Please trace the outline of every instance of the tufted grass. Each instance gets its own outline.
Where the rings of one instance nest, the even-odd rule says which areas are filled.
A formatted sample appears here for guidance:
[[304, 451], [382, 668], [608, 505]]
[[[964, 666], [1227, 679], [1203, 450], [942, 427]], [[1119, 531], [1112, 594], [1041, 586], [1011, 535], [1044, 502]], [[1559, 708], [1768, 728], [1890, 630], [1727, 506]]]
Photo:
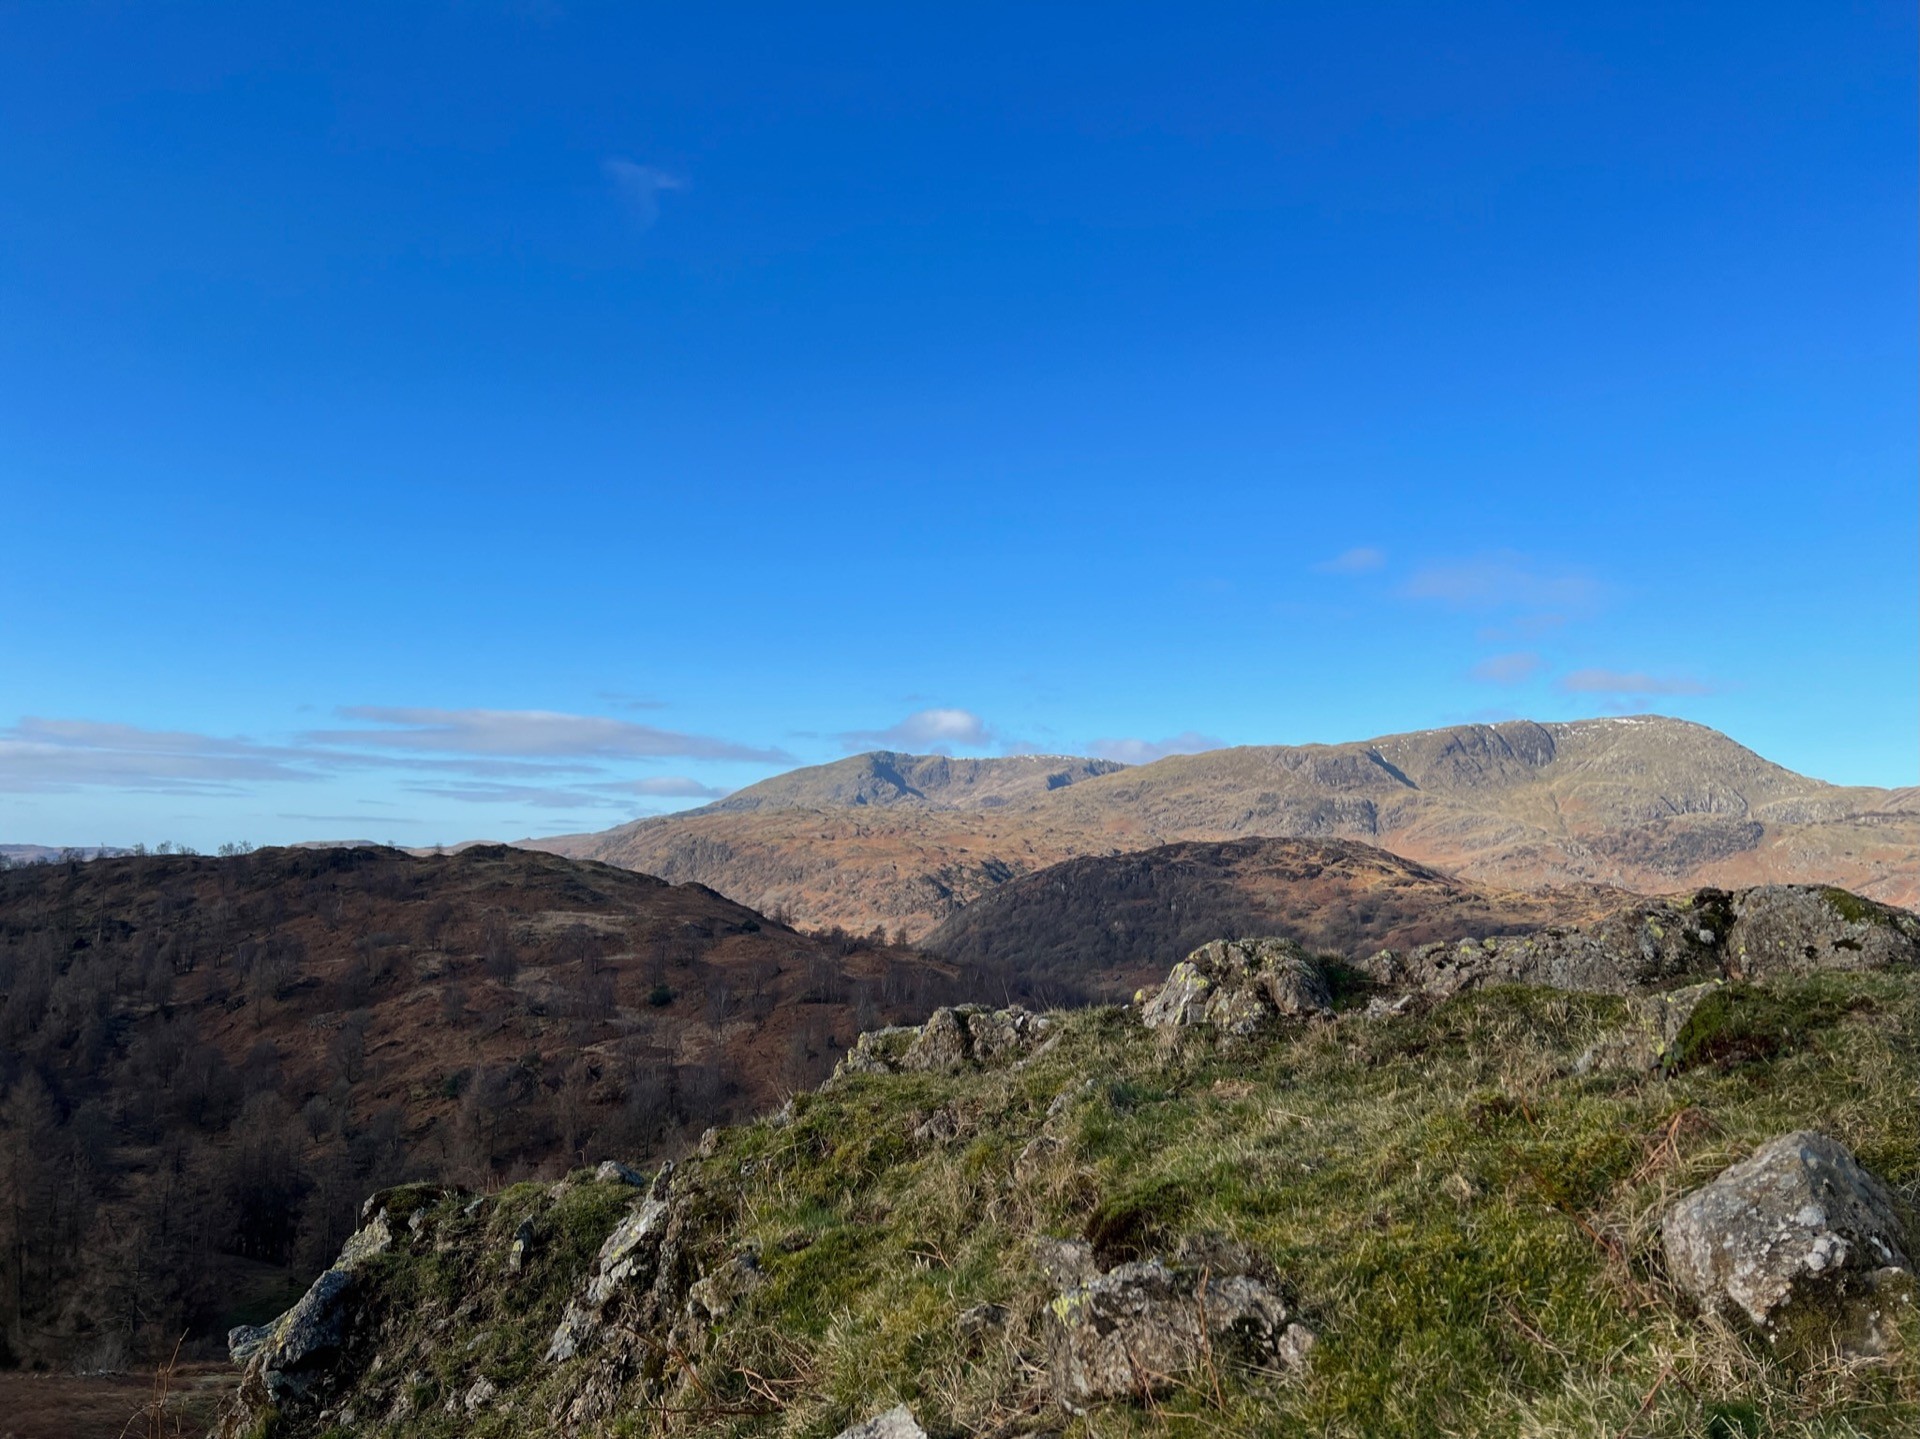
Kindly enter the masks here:
[[[1829, 1131], [1911, 1200], [1920, 1190], [1920, 983], [1910, 976], [1833, 974], [1724, 990], [1695, 1018], [1667, 1073], [1575, 1072], [1574, 1059], [1626, 1016], [1622, 1000], [1527, 989], [1490, 990], [1396, 1017], [1368, 1019], [1358, 1009], [1274, 1040], [1226, 1044], [1191, 1035], [1169, 1048], [1119, 1008], [1061, 1015], [1059, 1043], [1022, 1065], [951, 1075], [858, 1076], [793, 1104], [793, 1118], [728, 1129], [680, 1177], [721, 1214], [724, 1246], [755, 1246], [767, 1282], [720, 1326], [671, 1416], [631, 1408], [608, 1421], [608, 1433], [825, 1436], [903, 1400], [934, 1434], [1456, 1436], [1865, 1436], [1920, 1432], [1920, 1338], [1892, 1365], [1783, 1364], [1731, 1323], [1694, 1313], [1664, 1277], [1657, 1223], [1668, 1204], [1765, 1140], [1797, 1127]], [[398, 1312], [418, 1312], [422, 1418], [353, 1433], [506, 1435], [548, 1432], [556, 1378], [538, 1357], [561, 1307], [634, 1192], [581, 1182], [556, 1202], [532, 1186], [504, 1192], [468, 1218], [449, 1200], [443, 1253], [393, 1258], [379, 1281]], [[1202, 1237], [1249, 1250], [1320, 1340], [1303, 1375], [1280, 1376], [1215, 1369], [1153, 1405], [1109, 1404], [1077, 1418], [1046, 1407], [1039, 1317], [1052, 1294], [1033, 1257], [1036, 1235], [1087, 1238], [1111, 1260], [1162, 1252]], [[484, 1373], [510, 1393], [480, 1417], [451, 1419], [435, 1408]], [[528, 1273], [510, 1284], [498, 1270], [523, 1217], [541, 1234]], [[989, 1303], [1005, 1308], [1004, 1326], [963, 1325], [963, 1313]]]

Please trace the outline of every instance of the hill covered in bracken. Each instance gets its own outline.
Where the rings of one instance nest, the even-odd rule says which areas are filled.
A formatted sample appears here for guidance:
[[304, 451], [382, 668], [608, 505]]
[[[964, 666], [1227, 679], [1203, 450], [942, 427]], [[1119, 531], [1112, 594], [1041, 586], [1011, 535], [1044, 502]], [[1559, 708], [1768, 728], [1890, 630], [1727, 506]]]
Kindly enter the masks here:
[[369, 847], [264, 850], [237, 857], [147, 856], [37, 864], [0, 871], [0, 1335], [12, 1362], [110, 1365], [280, 1306], [290, 1283], [337, 1249], [367, 1191], [406, 1179], [456, 1180], [480, 1188], [615, 1154], [630, 1160], [683, 1148], [711, 1122], [764, 1109], [826, 1074], [858, 1032], [971, 993], [951, 966], [845, 934], [803, 935], [697, 885], [673, 885], [622, 869], [496, 846], [425, 858]]
[[605, 832], [530, 842], [538, 847], [704, 884], [765, 911], [787, 913], [804, 922], [925, 935], [1001, 884], [1064, 860], [1144, 850], [1172, 843], [1262, 837], [1359, 840], [1436, 869], [1511, 890], [1594, 883], [1645, 893], [1783, 882], [1836, 883], [1894, 904], [1920, 903], [1920, 791], [1835, 786], [1783, 769], [1706, 726], [1655, 716], [1542, 724], [1525, 721], [1459, 726], [1346, 744], [1240, 747], [1091, 773], [1085, 761], [1049, 757], [986, 786], [987, 804], [940, 776], [940, 765], [1018, 765], [1026, 761], [950, 761], [885, 753], [779, 776], [705, 808], [637, 821]]

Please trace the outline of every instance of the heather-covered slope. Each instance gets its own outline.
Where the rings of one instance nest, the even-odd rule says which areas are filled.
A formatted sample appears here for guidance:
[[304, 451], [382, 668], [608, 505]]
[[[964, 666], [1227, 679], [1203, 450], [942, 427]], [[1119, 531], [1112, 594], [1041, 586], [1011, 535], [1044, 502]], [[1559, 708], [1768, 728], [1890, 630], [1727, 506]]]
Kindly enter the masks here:
[[[1063, 860], [1147, 849], [1172, 842], [1261, 836], [1358, 839], [1432, 867], [1507, 889], [1599, 883], [1651, 894], [1704, 884], [1834, 882], [1894, 903], [1920, 903], [1920, 819], [1910, 792], [1833, 786], [1787, 771], [1704, 726], [1655, 716], [1547, 724], [1467, 725], [1349, 744], [1248, 747], [1173, 757], [1057, 785], [1004, 791], [1002, 803], [973, 808], [861, 800], [880, 771], [949, 762], [869, 755], [781, 777], [716, 806], [635, 822], [606, 832], [533, 842], [535, 846], [707, 884], [754, 907], [811, 923], [926, 934], [1001, 883]], [[1049, 760], [1042, 767], [1070, 775], [1069, 761]]]

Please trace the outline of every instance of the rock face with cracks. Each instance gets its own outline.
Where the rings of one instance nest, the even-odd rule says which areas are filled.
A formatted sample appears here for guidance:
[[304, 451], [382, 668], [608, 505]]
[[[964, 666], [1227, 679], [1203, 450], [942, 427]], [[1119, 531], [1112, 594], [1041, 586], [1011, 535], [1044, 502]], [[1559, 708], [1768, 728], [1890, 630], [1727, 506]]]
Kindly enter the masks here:
[[1674, 987], [1714, 977], [1749, 980], [1824, 970], [1869, 970], [1920, 967], [1920, 918], [1833, 888], [1781, 885], [1734, 891], [1703, 889], [1685, 897], [1641, 902], [1597, 924], [1576, 928], [1551, 927], [1534, 934], [1425, 945], [1404, 956], [1385, 950], [1365, 966], [1378, 982], [1438, 999], [1495, 984], [1532, 984], [1580, 992], [1621, 994]]
[[1844, 1146], [1826, 1135], [1801, 1130], [1775, 1139], [1672, 1207], [1661, 1230], [1670, 1274], [1702, 1307], [1744, 1317], [1763, 1331], [1774, 1347], [1797, 1354], [1833, 1348], [1851, 1358], [1886, 1354], [1903, 1314], [1913, 1308], [1914, 1280], [1908, 1219], [1886, 1186], [1862, 1168]]
[[1124, 1263], [1102, 1274], [1090, 1268], [1090, 1255], [1049, 1256], [1044, 1262], [1049, 1272], [1078, 1278], [1055, 1297], [1048, 1311], [1048, 1368], [1054, 1397], [1070, 1410], [1107, 1399], [1144, 1399], [1164, 1394], [1179, 1380], [1213, 1365], [1237, 1364], [1263, 1368], [1299, 1365], [1314, 1341], [1311, 1333], [1291, 1320], [1287, 1305], [1260, 1280], [1245, 1274], [1214, 1275], [1154, 1259]]
[[1143, 1022], [1150, 1028], [1172, 1031], [1203, 1024], [1230, 1035], [1247, 1036], [1282, 1021], [1316, 1018], [1331, 1011], [1331, 998], [1324, 974], [1297, 944], [1283, 938], [1217, 940], [1201, 947], [1175, 966], [1158, 992], [1138, 994]]

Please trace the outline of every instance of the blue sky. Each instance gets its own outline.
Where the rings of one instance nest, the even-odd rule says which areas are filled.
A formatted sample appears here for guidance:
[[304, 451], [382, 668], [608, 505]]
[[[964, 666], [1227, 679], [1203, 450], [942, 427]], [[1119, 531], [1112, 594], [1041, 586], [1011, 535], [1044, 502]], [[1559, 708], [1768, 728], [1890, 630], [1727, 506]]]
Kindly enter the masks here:
[[1474, 719], [1663, 711], [1705, 721], [1793, 768], [1842, 782], [1914, 784], [1920, 717], [1915, 409], [1915, 19], [1909, 3], [1786, 5], [793, 6], [0, 4], [0, 841], [75, 843], [361, 835], [409, 843], [597, 828], [863, 747], [1152, 755], [1210, 744], [1340, 740]]

